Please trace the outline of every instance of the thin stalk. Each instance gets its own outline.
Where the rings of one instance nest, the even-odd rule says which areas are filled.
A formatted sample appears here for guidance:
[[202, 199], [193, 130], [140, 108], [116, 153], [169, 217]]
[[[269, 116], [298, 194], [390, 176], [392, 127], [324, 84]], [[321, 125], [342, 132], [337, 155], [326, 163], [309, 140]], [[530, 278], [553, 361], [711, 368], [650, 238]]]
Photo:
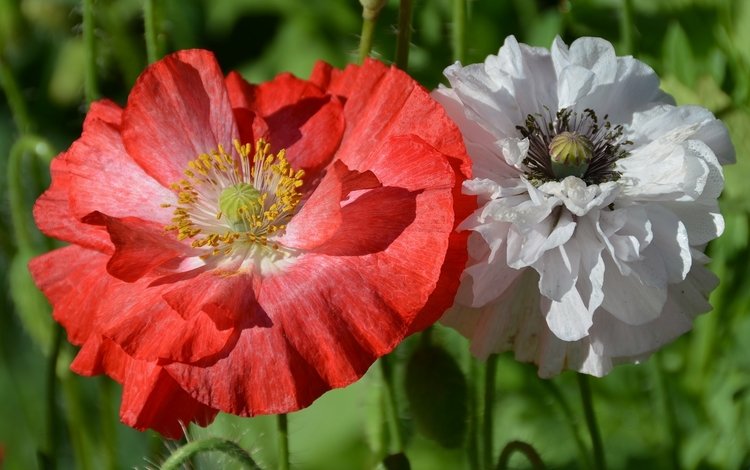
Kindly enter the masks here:
[[47, 449], [49, 453], [46, 463], [46, 468], [53, 470], [57, 468], [56, 457], [58, 454], [57, 429], [59, 422], [58, 410], [56, 405], [57, 383], [57, 366], [63, 335], [63, 329], [59, 324], [55, 324], [54, 338], [47, 365], [47, 379], [46, 390], [47, 412]]
[[477, 361], [467, 349], [469, 385], [469, 399], [468, 403], [469, 419], [469, 424], [467, 440], [467, 451], [469, 464], [469, 468], [474, 469], [480, 468], [479, 436], [480, 432], [479, 428], [481, 423], [479, 411], [479, 398], [478, 384], [480, 380], [481, 371]]
[[668, 382], [660, 354], [656, 354], [652, 361], [652, 366], [656, 381], [656, 392], [658, 401], [662, 406], [667, 428], [667, 432], [669, 444], [669, 456], [671, 467], [676, 470], [681, 468], [679, 456], [679, 452], [681, 440], [681, 432], [677, 420], [676, 414], [672, 400]]
[[101, 436], [103, 444], [106, 465], [108, 469], [114, 470], [118, 468], [117, 443], [116, 421], [112, 419], [112, 414], [115, 410], [114, 389], [114, 382], [108, 377], [101, 377], [99, 383], [99, 391], [101, 407], [101, 412], [100, 416], [101, 422]]
[[156, 4], [157, 0], [145, 0], [144, 9], [144, 31], [147, 54], [147, 59], [149, 64], [153, 63], [159, 59], [162, 54], [160, 50], [158, 38], [158, 16]]
[[483, 456], [484, 468], [489, 470], [493, 467], [494, 459], [493, 454], [494, 432], [494, 402], [496, 391], [496, 375], [498, 359], [498, 354], [493, 354], [488, 357], [485, 366], [484, 389], [483, 388], [484, 397], [484, 417], [482, 434], [483, 440]]
[[577, 378], [581, 396], [585, 419], [588, 428], [592, 443], [593, 450], [594, 470], [605, 470], [606, 466], [604, 450], [602, 441], [595, 414], [588, 376], [578, 372]]
[[573, 412], [567, 400], [560, 390], [551, 379], [549, 380], [541, 380], [540, 382], [549, 392], [560, 407], [565, 417], [571, 433], [576, 443], [580, 458], [585, 462], [587, 468], [591, 468], [591, 463], [589, 453], [586, 445], [582, 438], [578, 423], [578, 422], [574, 417]]
[[398, 28], [397, 37], [396, 58], [395, 62], [396, 66], [403, 70], [407, 70], [411, 32], [412, 8], [413, 0], [401, 0], [399, 8]]
[[632, 0], [622, 0], [622, 13], [620, 17], [621, 49], [620, 53], [629, 55], [636, 53], [635, 49], [634, 18]]
[[465, 43], [466, 35], [466, 23], [467, 9], [466, 4], [467, 0], [453, 0], [453, 17], [452, 40], [453, 57], [454, 61], [464, 62], [466, 49]]
[[84, 93], [87, 105], [89, 105], [99, 97], [96, 60], [95, 28], [93, 10], [93, 4], [94, 0], [83, 0], [83, 36], [85, 51]]
[[536, 470], [543, 470], [546, 468], [540, 456], [534, 448], [530, 444], [520, 441], [511, 441], [503, 448], [497, 463], [496, 470], [507, 470], [511, 456], [515, 452], [523, 454], [531, 464], [532, 468]]
[[389, 356], [382, 356], [380, 360], [382, 378], [385, 388], [385, 409], [388, 425], [390, 437], [390, 453], [394, 454], [403, 452], [404, 448], [404, 441], [399, 423], [398, 410], [395, 388], [393, 380], [393, 374], [392, 367]]
[[77, 469], [84, 470], [93, 469], [93, 448], [88, 433], [89, 427], [86, 423], [85, 416], [87, 412], [83, 410], [81, 395], [79, 387], [78, 378], [70, 374], [66, 374], [61, 380], [62, 388], [64, 393], [65, 403], [64, 409], [67, 413], [68, 432], [73, 449]]
[[289, 461], [289, 451], [288, 428], [288, 423], [287, 414], [282, 413], [277, 415], [278, 448], [278, 461], [277, 465], [279, 470], [289, 470], [290, 466]]
[[32, 241], [32, 233], [27, 222], [29, 211], [25, 204], [22, 180], [22, 171], [21, 164], [24, 157], [29, 153], [49, 160], [53, 152], [45, 140], [33, 135], [24, 135], [17, 140], [10, 149], [7, 165], [6, 175], [8, 190], [8, 197], [15, 239], [19, 250], [33, 250]]
[[6, 96], [9, 107], [16, 125], [20, 132], [30, 132], [33, 128], [33, 124], [24, 100], [17, 82], [10, 68], [2, 57], [0, 57], [0, 86], [3, 90]]
[[362, 64], [369, 55], [372, 49], [372, 47], [376, 22], [376, 18], [363, 18], [362, 30], [360, 38], [358, 58], [359, 63]]
[[233, 441], [217, 438], [209, 438], [201, 440], [193, 441], [179, 448], [174, 452], [170, 456], [161, 466], [161, 470], [175, 470], [180, 469], [182, 465], [195, 455], [202, 452], [209, 452], [213, 451], [223, 453], [232, 457], [241, 464], [243, 468], [257, 470], [261, 469], [252, 458], [249, 453]]

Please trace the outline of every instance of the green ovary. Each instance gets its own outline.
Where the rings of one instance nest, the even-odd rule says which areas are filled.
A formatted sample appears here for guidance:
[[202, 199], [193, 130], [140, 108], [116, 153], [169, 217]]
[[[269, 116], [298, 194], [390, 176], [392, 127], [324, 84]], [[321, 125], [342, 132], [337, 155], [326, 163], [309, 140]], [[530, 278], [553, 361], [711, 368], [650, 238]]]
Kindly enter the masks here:
[[234, 230], [240, 232], [248, 231], [248, 227], [247, 223], [253, 214], [258, 214], [262, 211], [261, 194], [258, 190], [248, 183], [238, 183], [223, 190], [219, 197], [219, 208], [224, 217], [230, 222]]
[[593, 144], [586, 136], [573, 132], [565, 131], [555, 136], [549, 144], [549, 153], [554, 174], [559, 178], [563, 178], [569, 176], [576, 176], [581, 177], [585, 172], [593, 156]]

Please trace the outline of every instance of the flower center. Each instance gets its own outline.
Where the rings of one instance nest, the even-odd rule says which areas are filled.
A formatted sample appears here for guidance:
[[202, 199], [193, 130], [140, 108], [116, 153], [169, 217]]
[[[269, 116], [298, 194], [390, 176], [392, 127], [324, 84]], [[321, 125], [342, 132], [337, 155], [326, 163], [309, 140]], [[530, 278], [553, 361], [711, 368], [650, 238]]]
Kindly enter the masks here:
[[[192, 239], [191, 245], [196, 248], [207, 248], [206, 255], [231, 254], [236, 246], [252, 248], [260, 247], [277, 250], [281, 247], [274, 241], [283, 231], [295, 213], [302, 196], [298, 189], [303, 183], [304, 171], [292, 169], [285, 157], [284, 149], [274, 154], [270, 152], [270, 144], [259, 138], [254, 147], [234, 141], [234, 152], [227, 153], [222, 146], [208, 154], [203, 154], [188, 163], [188, 167], [184, 172], [185, 178], [171, 185], [178, 194], [178, 202], [174, 209], [172, 223], [164, 229], [176, 232], [179, 240]], [[173, 207], [169, 203], [163, 207]]]
[[549, 181], [560, 181], [569, 176], [576, 176], [588, 184], [598, 184], [619, 179], [620, 175], [615, 169], [616, 161], [630, 154], [623, 147], [633, 143], [622, 139], [624, 130], [622, 125], [612, 126], [605, 115], [602, 125], [593, 109], [586, 109], [581, 115], [568, 108], [564, 108], [556, 113], [554, 117], [548, 111], [548, 117], [540, 114], [526, 116], [525, 126], [516, 126], [523, 137], [529, 139], [529, 151], [523, 162], [526, 167], [526, 177], [537, 186]]

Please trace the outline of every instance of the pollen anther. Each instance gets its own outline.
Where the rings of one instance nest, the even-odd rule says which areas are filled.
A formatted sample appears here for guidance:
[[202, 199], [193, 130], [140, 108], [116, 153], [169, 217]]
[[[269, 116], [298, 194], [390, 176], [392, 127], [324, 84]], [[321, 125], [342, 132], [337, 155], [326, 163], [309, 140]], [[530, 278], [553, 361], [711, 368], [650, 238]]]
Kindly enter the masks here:
[[238, 243], [279, 249], [278, 242], [269, 243], [269, 237], [275, 237], [284, 231], [295, 213], [303, 195], [297, 190], [303, 186], [304, 170], [294, 170], [287, 160], [283, 149], [274, 154], [269, 143], [263, 139], [259, 139], [254, 146], [234, 140], [233, 151], [228, 153], [222, 145], [209, 154], [202, 154], [188, 163], [184, 173], [185, 178], [172, 184], [171, 188], [177, 192], [177, 204], [162, 204], [162, 207], [174, 207], [172, 223], [164, 227], [166, 231], [175, 232], [178, 240], [192, 239], [191, 244], [194, 248], [210, 248], [205, 255], [230, 255]]

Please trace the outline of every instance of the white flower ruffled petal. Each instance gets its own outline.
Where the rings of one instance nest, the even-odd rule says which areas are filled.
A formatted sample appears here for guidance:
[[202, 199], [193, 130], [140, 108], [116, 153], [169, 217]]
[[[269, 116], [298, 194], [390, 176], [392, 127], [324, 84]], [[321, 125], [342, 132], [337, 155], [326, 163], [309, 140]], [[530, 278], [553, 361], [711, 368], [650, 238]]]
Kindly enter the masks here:
[[567, 209], [572, 213], [578, 216], [585, 216], [591, 209], [605, 207], [612, 203], [620, 190], [619, 186], [613, 182], [610, 182], [599, 185], [588, 185], [582, 180], [575, 176], [569, 176], [561, 181], [553, 181], [544, 183], [539, 189], [560, 199]]
[[631, 57], [617, 57], [611, 44], [599, 38], [581, 38], [568, 46], [557, 37], [549, 50], [527, 47], [509, 36], [496, 56], [489, 56], [485, 63], [462, 67], [457, 63], [445, 70], [452, 89], [439, 88], [434, 94], [461, 128], [468, 151], [474, 157], [475, 179], [464, 184], [464, 192], [476, 196], [481, 207], [458, 227], [476, 232], [469, 237], [469, 260], [455, 304], [441, 320], [471, 339], [471, 352], [480, 357], [512, 349], [519, 360], [537, 363], [540, 376], [549, 377], [569, 368], [602, 377], [616, 364], [641, 361], [662, 345], [690, 329], [693, 317], [710, 309], [707, 299], [716, 279], [705, 267], [704, 245], [721, 234], [725, 226], [716, 201], [723, 188], [722, 164], [734, 161], [734, 151], [725, 126], [707, 110], [693, 106], [674, 106], [672, 98], [659, 90], [659, 79], [649, 66]]

